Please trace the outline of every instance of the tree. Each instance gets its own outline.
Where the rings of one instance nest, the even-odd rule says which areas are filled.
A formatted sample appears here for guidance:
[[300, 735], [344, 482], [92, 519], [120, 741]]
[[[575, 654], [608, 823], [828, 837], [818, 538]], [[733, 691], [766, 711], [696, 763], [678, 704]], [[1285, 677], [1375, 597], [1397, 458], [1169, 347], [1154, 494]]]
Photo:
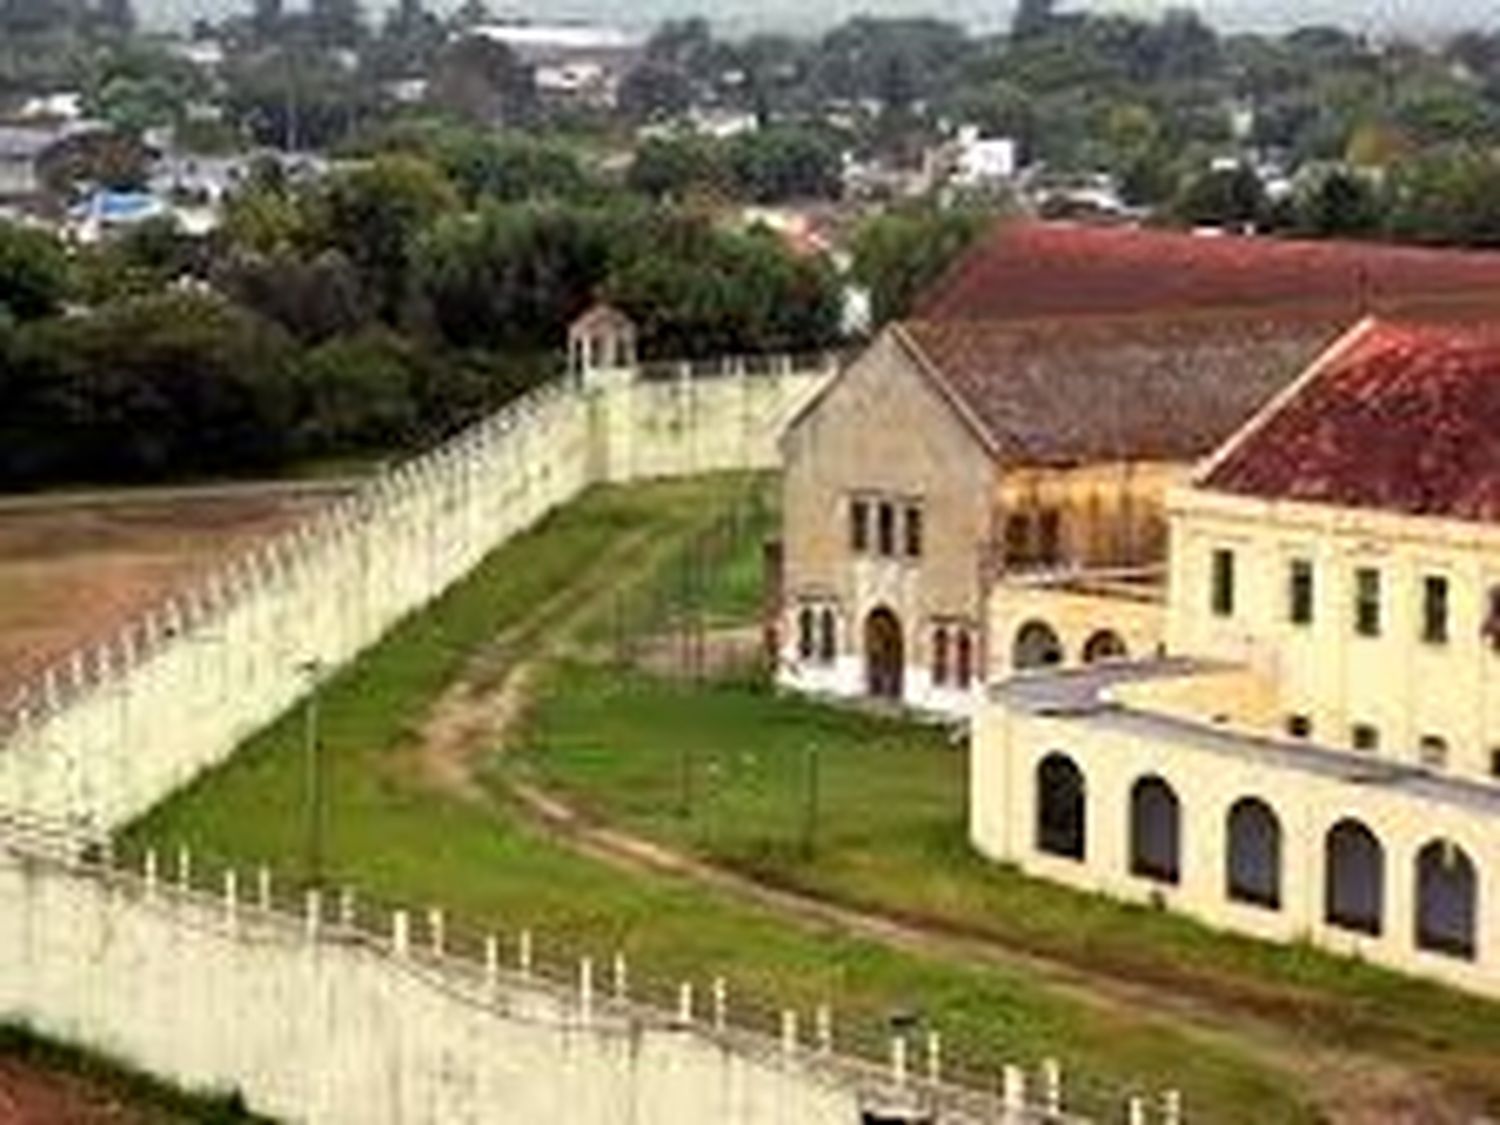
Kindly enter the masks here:
[[0, 479], [127, 480], [241, 471], [276, 463], [284, 454], [289, 421], [286, 338], [258, 318], [215, 297], [183, 292], [104, 305], [83, 318], [57, 318], [32, 324], [19, 343], [14, 383], [21, 404], [8, 400], [6, 423], [13, 427], [0, 453]]
[[353, 333], [369, 322], [370, 315], [357, 272], [344, 253], [330, 249], [307, 261], [284, 247], [267, 254], [237, 252], [219, 263], [211, 274], [215, 287], [239, 304], [276, 323], [301, 342], [315, 344], [337, 335]]
[[682, 199], [693, 193], [730, 195], [733, 191], [732, 176], [722, 145], [712, 139], [689, 134], [668, 137], [653, 137], [638, 146], [627, 174], [627, 183], [632, 189], [655, 199]]
[[295, 365], [292, 384], [296, 423], [293, 441], [301, 456], [324, 456], [353, 453], [361, 450], [394, 448], [414, 442], [420, 430], [418, 387], [423, 360], [416, 346], [385, 329], [372, 328], [355, 335], [337, 337], [305, 353]]
[[537, 105], [533, 69], [522, 64], [507, 46], [481, 35], [471, 34], [452, 42], [437, 55], [429, 81], [428, 101], [434, 107], [474, 125], [486, 126], [522, 124], [531, 119]]
[[1023, 40], [1034, 38], [1051, 30], [1055, 19], [1055, 0], [1018, 0], [1013, 16], [1010, 30], [1012, 39]]
[[1242, 163], [1230, 168], [1213, 168], [1190, 176], [1185, 179], [1172, 206], [1173, 215], [1181, 221], [1194, 226], [1244, 227], [1256, 225], [1264, 219], [1267, 206], [1263, 187], [1255, 171]]
[[895, 209], [865, 221], [857, 230], [853, 242], [852, 277], [871, 292], [872, 317], [878, 325], [907, 314], [922, 291], [935, 281], [996, 219], [993, 213], [975, 209], [940, 209], [927, 204]]
[[1377, 232], [1383, 223], [1383, 203], [1378, 189], [1368, 175], [1334, 167], [1300, 185], [1292, 200], [1292, 226], [1297, 234], [1319, 237], [1362, 237]]
[[1389, 193], [1391, 202], [1388, 223], [1390, 233], [1403, 240], [1480, 247], [1500, 247], [1500, 162], [1490, 152], [1458, 147], [1432, 152], [1404, 162], [1391, 175]]
[[51, 235], [0, 221], [0, 313], [17, 320], [26, 320], [51, 315], [60, 307], [66, 291], [68, 280], [68, 266], [62, 248]]
[[364, 23], [359, 0], [310, 0], [308, 19], [314, 40], [323, 47], [353, 48], [360, 44], [364, 36]]
[[835, 198], [840, 194], [842, 165], [840, 148], [829, 136], [810, 129], [793, 126], [776, 126], [738, 135], [727, 143], [727, 160], [741, 197], [763, 203], [780, 202], [794, 199]]
[[314, 225], [323, 244], [340, 250], [359, 270], [366, 291], [379, 315], [390, 323], [396, 319], [407, 291], [409, 261], [417, 234], [444, 214], [460, 209], [458, 195], [439, 169], [430, 163], [409, 155], [381, 156], [368, 165], [329, 177], [312, 203], [317, 217]]

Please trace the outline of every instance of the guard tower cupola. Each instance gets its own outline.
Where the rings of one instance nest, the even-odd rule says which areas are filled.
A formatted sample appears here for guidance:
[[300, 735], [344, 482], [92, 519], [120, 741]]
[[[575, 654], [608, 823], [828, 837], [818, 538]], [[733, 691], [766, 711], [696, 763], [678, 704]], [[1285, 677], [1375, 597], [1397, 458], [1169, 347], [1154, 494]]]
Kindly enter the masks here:
[[573, 322], [569, 329], [568, 340], [569, 373], [578, 378], [591, 373], [634, 368], [637, 361], [637, 331], [633, 321], [617, 308], [605, 303], [596, 303]]

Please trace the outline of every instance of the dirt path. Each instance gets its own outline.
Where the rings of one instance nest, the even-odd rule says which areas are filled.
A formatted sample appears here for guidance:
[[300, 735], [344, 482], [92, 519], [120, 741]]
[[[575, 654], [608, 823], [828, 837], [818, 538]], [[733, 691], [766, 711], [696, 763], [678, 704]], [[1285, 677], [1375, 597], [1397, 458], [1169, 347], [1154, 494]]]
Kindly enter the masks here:
[[[830, 928], [919, 955], [1018, 970], [1093, 1008], [1158, 1017], [1182, 1026], [1198, 1040], [1221, 1043], [1255, 1059], [1270, 1069], [1300, 1077], [1329, 1121], [1339, 1125], [1465, 1125], [1479, 1120], [1473, 1111], [1455, 1103], [1436, 1082], [1386, 1058], [1324, 1048], [1289, 1035], [1286, 1026], [1148, 982], [1131, 981], [1012, 947], [994, 939], [962, 933], [937, 922], [847, 906], [804, 892], [771, 885], [685, 852], [593, 820], [560, 796], [509, 774], [501, 776], [505, 797], [541, 829], [575, 851], [625, 871], [683, 877], [779, 913], [802, 924]], [[497, 798], [476, 776], [483, 757], [499, 748], [525, 712], [545, 663], [569, 650], [574, 626], [598, 611], [629, 576], [644, 573], [660, 555], [641, 533], [624, 539], [594, 565], [581, 583], [554, 596], [473, 657], [455, 684], [438, 699], [414, 743], [421, 773], [428, 783], [468, 803], [493, 804]]]

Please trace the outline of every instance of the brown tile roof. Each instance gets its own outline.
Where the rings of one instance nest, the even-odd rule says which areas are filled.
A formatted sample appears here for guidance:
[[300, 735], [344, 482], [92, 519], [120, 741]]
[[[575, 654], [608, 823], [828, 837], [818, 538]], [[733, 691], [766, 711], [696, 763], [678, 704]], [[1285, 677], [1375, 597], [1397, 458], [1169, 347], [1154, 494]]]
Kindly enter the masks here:
[[1303, 384], [1239, 435], [1208, 467], [1200, 483], [1207, 488], [1244, 495], [1489, 522], [1500, 519], [1500, 327], [1370, 321], [1308, 373]]
[[1251, 313], [1177, 317], [1089, 318], [1023, 322], [985, 321], [907, 321], [896, 331], [1001, 462], [1064, 465], [1103, 460], [1194, 460], [1211, 452], [1319, 355], [1347, 327], [1342, 320], [1323, 317], [1269, 318]]
[[1413, 296], [1486, 291], [1500, 307], [1500, 253], [1401, 247], [1379, 244], [1225, 236], [1205, 237], [1180, 232], [1014, 221], [1001, 223], [929, 290], [914, 314], [923, 319], [1009, 319], [1198, 309], [1300, 307], [1315, 305], [1352, 319], [1367, 312], [1382, 311]]

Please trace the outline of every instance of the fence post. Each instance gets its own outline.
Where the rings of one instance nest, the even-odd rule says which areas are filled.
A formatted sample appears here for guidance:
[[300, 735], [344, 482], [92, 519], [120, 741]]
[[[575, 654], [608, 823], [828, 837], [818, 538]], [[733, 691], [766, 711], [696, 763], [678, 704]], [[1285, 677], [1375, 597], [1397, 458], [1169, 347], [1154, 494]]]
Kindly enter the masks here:
[[782, 1051], [785, 1056], [789, 1057], [796, 1053], [798, 1045], [798, 1016], [795, 1010], [787, 1009], [782, 1012], [781, 1023], [781, 1035]]
[[832, 1010], [829, 1004], [823, 1003], [817, 1006], [815, 1014], [816, 1035], [817, 1047], [820, 1054], [824, 1056], [831, 1055], [833, 1048]]
[[613, 995], [616, 1002], [622, 1004], [628, 1002], [628, 966], [623, 952], [617, 951], [613, 959]]
[[892, 1037], [890, 1044], [890, 1065], [892, 1081], [899, 1088], [904, 1088], [907, 1080], [907, 1044], [904, 1036], [897, 1035]]
[[428, 925], [430, 950], [433, 957], [440, 960], [445, 956], [445, 932], [444, 915], [441, 909], [432, 908], [428, 913]]
[[409, 919], [406, 910], [397, 910], [392, 913], [392, 944], [394, 956], [405, 959], [409, 953]]
[[178, 868], [177, 872], [179, 888], [183, 890], [190, 890], [191, 884], [192, 856], [187, 846], [180, 846], [178, 850]]
[[1140, 1096], [1131, 1096], [1127, 1103], [1127, 1119], [1128, 1125], [1146, 1125], [1147, 1120], [1145, 1102]]
[[320, 935], [322, 908], [322, 895], [318, 889], [311, 889], [306, 893], [305, 904], [305, 927], [307, 939], [311, 942], [318, 942]]
[[1162, 1113], [1163, 1125], [1180, 1125], [1182, 1117], [1181, 1096], [1180, 1091], [1173, 1089], [1164, 1092], [1162, 1096]]
[[935, 1030], [930, 1030], [927, 1037], [927, 1075], [929, 1082], [936, 1084], [941, 1081], [941, 1042], [940, 1033]]
[[257, 904], [260, 911], [264, 914], [269, 914], [272, 909], [272, 879], [270, 869], [263, 865], [258, 868], [257, 875]]
[[1018, 1066], [1006, 1065], [1003, 1070], [1002, 1103], [1007, 1115], [1024, 1113], [1026, 1109], [1026, 1073]]
[[715, 977], [712, 987], [713, 1025], [716, 1032], [723, 1033], [727, 1026], [727, 985], [724, 977]]
[[593, 960], [588, 957], [582, 957], [579, 964], [579, 1005], [581, 1022], [588, 1023], [591, 1019], [593, 1003]]
[[237, 872], [232, 868], [224, 871], [223, 894], [224, 913], [226, 925], [233, 930], [237, 926], [238, 910], [238, 887]]
[[520, 973], [524, 977], [529, 977], [532, 970], [532, 936], [530, 930], [522, 930], [518, 937], [518, 964]]
[[1042, 1073], [1044, 1092], [1044, 1110], [1050, 1116], [1055, 1117], [1060, 1115], [1062, 1110], [1062, 1078], [1060, 1065], [1056, 1059], [1048, 1058], [1042, 1063]]
[[339, 923], [342, 930], [347, 934], [352, 934], [355, 929], [355, 897], [353, 889], [349, 887], [341, 888], [339, 903]]
[[497, 937], [492, 934], [485, 938], [485, 980], [487, 990], [492, 998], [498, 990], [499, 966], [499, 942]]
[[693, 1023], [694, 1009], [693, 986], [691, 982], [683, 982], [679, 985], [678, 996], [678, 1006], [677, 1017], [679, 1022], [685, 1025]]
[[148, 848], [145, 854], [144, 863], [144, 879], [146, 895], [148, 899], [154, 898], [157, 889], [158, 877], [158, 857], [154, 848]]

